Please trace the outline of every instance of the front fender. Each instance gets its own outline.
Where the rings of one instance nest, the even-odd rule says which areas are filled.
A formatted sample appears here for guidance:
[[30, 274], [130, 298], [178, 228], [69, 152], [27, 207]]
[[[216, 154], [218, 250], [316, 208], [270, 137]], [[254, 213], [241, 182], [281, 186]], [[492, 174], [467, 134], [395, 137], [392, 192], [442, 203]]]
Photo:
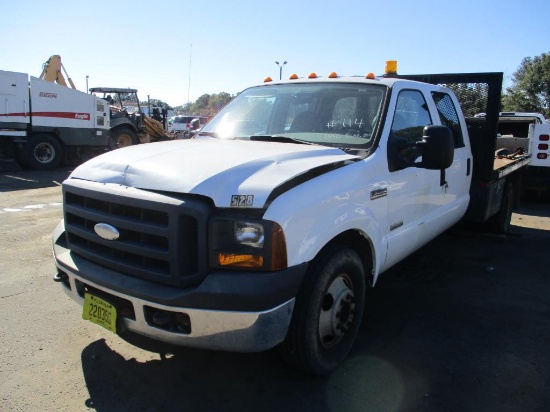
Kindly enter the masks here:
[[371, 199], [372, 192], [385, 186], [385, 182], [364, 180], [364, 162], [357, 162], [307, 182], [287, 192], [275, 199], [266, 212], [264, 218], [275, 221], [280, 224], [284, 231], [287, 244], [287, 253], [289, 267], [313, 260], [323, 247], [340, 234], [352, 230], [364, 237], [370, 243], [373, 257], [374, 279], [375, 281], [386, 257], [386, 238], [383, 232], [387, 219], [387, 197]]
[[130, 127], [136, 134], [138, 131], [134, 123], [131, 122], [128, 118], [124, 117], [119, 117], [121, 118], [112, 118], [110, 124], [110, 126], [111, 130], [112, 130], [123, 125], [126, 126]]

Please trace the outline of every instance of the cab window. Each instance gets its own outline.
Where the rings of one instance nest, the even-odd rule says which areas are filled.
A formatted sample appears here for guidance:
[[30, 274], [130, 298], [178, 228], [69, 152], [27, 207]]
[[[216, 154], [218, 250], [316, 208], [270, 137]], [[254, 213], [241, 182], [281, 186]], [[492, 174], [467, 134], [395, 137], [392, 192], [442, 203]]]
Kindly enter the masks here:
[[451, 97], [447, 93], [439, 92], [432, 92], [432, 96], [436, 105], [438, 113], [440, 118], [441, 124], [449, 128], [453, 135], [455, 148], [459, 148], [465, 146], [461, 127], [456, 109]]
[[414, 165], [417, 160], [422, 154], [420, 148], [416, 146], [416, 142], [421, 141], [424, 127], [432, 124], [432, 122], [426, 101], [422, 93], [417, 90], [402, 90], [398, 96], [390, 134], [388, 141], [388, 162], [390, 171], [397, 171]]

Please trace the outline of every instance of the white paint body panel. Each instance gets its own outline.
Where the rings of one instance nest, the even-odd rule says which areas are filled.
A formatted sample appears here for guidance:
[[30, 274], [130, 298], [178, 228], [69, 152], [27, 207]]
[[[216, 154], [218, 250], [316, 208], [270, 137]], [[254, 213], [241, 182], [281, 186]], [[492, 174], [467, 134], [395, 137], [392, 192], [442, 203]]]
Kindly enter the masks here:
[[232, 195], [254, 195], [254, 203], [249, 207], [262, 208], [273, 189], [290, 179], [315, 167], [357, 158], [338, 149], [321, 146], [227, 140], [208, 138], [198, 138], [135, 146], [110, 152], [95, 158], [77, 168], [70, 177], [106, 183], [115, 183], [145, 189], [202, 195], [211, 198], [217, 207], [230, 207]]
[[[535, 125], [531, 125], [529, 130], [530, 140], [530, 152], [532, 156], [529, 167], [550, 167], [550, 150], [547, 148], [550, 147], [550, 141], [546, 140], [541, 140], [540, 135], [550, 135], [550, 124], [537, 124]], [[546, 158], [539, 158], [538, 155], [541, 154], [546, 154]], [[546, 149], [542, 149], [539, 147], [546, 147]]]
[[28, 75], [25, 73], [12, 72], [0, 70], [0, 127], [2, 127], [2, 123], [10, 122], [27, 124], [30, 122], [29, 107], [29, 96]]
[[[89, 94], [50, 82], [45, 81], [31, 76], [30, 81], [30, 93], [32, 104], [32, 126], [59, 127], [89, 129], [98, 128], [108, 130], [110, 127], [110, 120], [107, 112], [109, 107], [107, 102]], [[102, 116], [105, 120], [103, 124], [96, 124], [97, 116]]]
[[[27, 125], [31, 123], [33, 127], [56, 128], [92, 129], [110, 130], [110, 121], [107, 102], [92, 95], [31, 76], [26, 73], [0, 71], [0, 128], [4, 123]], [[98, 122], [99, 118], [103, 119]]]

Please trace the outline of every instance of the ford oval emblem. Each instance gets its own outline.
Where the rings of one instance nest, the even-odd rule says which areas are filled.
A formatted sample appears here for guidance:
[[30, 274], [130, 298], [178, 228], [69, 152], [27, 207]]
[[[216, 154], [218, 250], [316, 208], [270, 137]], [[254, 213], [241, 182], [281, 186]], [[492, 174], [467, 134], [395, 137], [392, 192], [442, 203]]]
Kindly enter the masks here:
[[99, 235], [102, 238], [106, 240], [115, 240], [119, 238], [120, 234], [118, 230], [114, 227], [111, 225], [104, 223], [99, 223], [94, 226], [94, 230], [98, 236]]

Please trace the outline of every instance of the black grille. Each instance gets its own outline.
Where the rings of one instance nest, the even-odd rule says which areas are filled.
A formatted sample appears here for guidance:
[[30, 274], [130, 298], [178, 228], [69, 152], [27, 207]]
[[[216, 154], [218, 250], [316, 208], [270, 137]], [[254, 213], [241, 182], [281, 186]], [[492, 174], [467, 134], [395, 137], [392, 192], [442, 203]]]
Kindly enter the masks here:
[[[179, 286], [188, 286], [198, 281], [202, 276], [206, 267], [206, 230], [205, 226], [210, 212], [206, 204], [196, 199], [183, 200], [140, 190], [115, 186], [98, 185], [98, 191], [83, 187], [97, 185], [89, 182], [79, 182], [78, 186], [65, 183], [63, 187], [65, 226], [68, 244], [71, 251], [95, 263], [120, 273], [165, 284]], [[93, 229], [97, 223], [108, 224], [117, 229], [120, 235], [117, 240], [104, 240]]]

